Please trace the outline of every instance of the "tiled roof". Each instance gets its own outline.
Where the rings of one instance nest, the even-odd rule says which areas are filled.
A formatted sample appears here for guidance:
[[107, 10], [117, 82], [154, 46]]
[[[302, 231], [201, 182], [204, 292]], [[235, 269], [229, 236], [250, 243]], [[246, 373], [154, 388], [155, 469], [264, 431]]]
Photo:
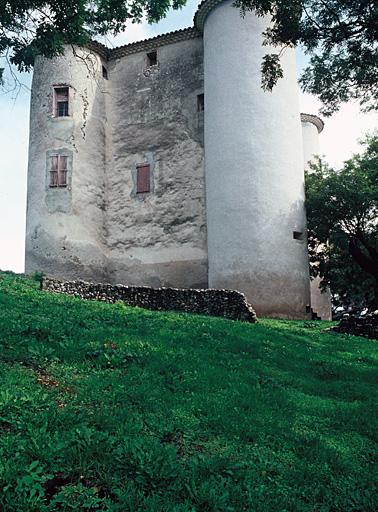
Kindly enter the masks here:
[[151, 38], [131, 43], [111, 49], [96, 41], [91, 41], [87, 47], [98, 54], [106, 60], [114, 60], [130, 54], [151, 50], [161, 46], [199, 37], [201, 37], [201, 33], [194, 27], [187, 28], [178, 30]]
[[206, 18], [209, 12], [217, 5], [223, 1], [224, 0], [203, 0], [199, 5], [195, 14], [194, 19], [194, 25], [202, 34], [205, 21]]
[[210, 10], [223, 0], [203, 0], [199, 5], [194, 17], [194, 26], [174, 31], [147, 39], [131, 43], [111, 49], [96, 41], [91, 41], [88, 46], [92, 50], [97, 53], [106, 60], [113, 60], [131, 54], [152, 49], [169, 44], [194, 38], [201, 37], [201, 35], [206, 17]]

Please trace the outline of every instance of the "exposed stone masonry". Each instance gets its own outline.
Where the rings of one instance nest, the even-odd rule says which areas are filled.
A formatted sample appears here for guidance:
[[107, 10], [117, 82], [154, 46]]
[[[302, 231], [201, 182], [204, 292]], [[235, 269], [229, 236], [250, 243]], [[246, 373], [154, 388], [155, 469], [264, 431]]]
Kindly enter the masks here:
[[104, 284], [95, 284], [82, 281], [62, 281], [44, 276], [41, 282], [41, 289], [52, 292], [62, 293], [75, 296], [83, 299], [98, 300], [111, 303], [121, 300], [130, 306], [137, 306], [151, 310], [187, 312], [220, 317], [248, 322], [256, 322], [256, 315], [252, 307], [246, 300], [245, 295], [237, 291], [228, 290], [206, 289], [155, 288]]
[[363, 318], [352, 316], [342, 319], [338, 325], [331, 329], [340, 333], [349, 334], [366, 337], [372, 339], [378, 339], [378, 311], [374, 311], [376, 312], [370, 314]]

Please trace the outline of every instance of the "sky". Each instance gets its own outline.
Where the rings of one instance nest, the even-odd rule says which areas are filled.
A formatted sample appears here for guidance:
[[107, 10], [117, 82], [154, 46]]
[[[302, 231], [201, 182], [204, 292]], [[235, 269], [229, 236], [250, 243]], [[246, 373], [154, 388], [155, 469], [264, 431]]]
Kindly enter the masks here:
[[[0, 95], [0, 264], [0, 269], [24, 272], [24, 248], [26, 205], [27, 171], [29, 114], [31, 74], [23, 74], [18, 76], [23, 86], [21, 90]], [[378, 126], [376, 113], [360, 114], [358, 105], [349, 103], [343, 106], [338, 113], [325, 120], [325, 127], [320, 137], [321, 152], [329, 164], [337, 168], [354, 153], [359, 151], [358, 140]], [[192, 19], [200, 0], [189, 0], [186, 6], [180, 11], [171, 11], [166, 18], [157, 24], [129, 24], [124, 33], [116, 37], [111, 37], [101, 41], [111, 47], [144, 39], [175, 30], [192, 26]], [[301, 112], [317, 114], [321, 105], [315, 97], [300, 93], [300, 102]], [[297, 63], [299, 72], [306, 62], [306, 57], [297, 50]]]

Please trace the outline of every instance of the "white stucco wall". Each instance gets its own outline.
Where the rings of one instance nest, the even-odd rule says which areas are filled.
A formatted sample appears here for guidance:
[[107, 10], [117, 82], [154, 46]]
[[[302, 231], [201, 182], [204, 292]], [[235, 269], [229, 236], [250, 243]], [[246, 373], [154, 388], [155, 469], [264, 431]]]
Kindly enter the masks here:
[[302, 121], [302, 128], [303, 148], [304, 162], [305, 166], [305, 170], [310, 170], [310, 162], [314, 161], [314, 157], [320, 156], [320, 147], [318, 130], [316, 126], [312, 123], [307, 121]]
[[[31, 104], [26, 239], [26, 273], [40, 270], [58, 277], [75, 278], [101, 279], [105, 268], [103, 207], [104, 195], [104, 175], [106, 118], [105, 113], [105, 83], [102, 77], [102, 65], [100, 57], [78, 48], [76, 56], [68, 46], [65, 55], [51, 60], [38, 58], [35, 65], [32, 89]], [[67, 188], [49, 188], [50, 155], [57, 153], [69, 154], [69, 183]], [[53, 85], [69, 86], [70, 117], [53, 117]]]
[[262, 33], [268, 22], [249, 13], [242, 19], [238, 9], [232, 7], [232, 1], [225, 1], [213, 8], [206, 18], [204, 29], [205, 117], [205, 157], [209, 274], [209, 286], [238, 289], [244, 292], [259, 314], [297, 318], [308, 317], [310, 301], [307, 246], [306, 241], [293, 240], [293, 231], [305, 232], [303, 153], [294, 52], [290, 50], [286, 51], [282, 61], [285, 77], [270, 94], [261, 90], [261, 60], [269, 48], [262, 46]]

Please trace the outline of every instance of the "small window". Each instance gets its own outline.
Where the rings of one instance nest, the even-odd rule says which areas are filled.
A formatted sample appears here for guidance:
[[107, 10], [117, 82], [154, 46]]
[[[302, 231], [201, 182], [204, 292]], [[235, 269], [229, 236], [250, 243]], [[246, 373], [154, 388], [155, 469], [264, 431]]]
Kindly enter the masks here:
[[304, 233], [302, 232], [297, 231], [293, 231], [293, 239], [301, 241], [305, 240], [304, 239]]
[[106, 67], [102, 66], [102, 75], [105, 80], [108, 80], [108, 72]]
[[149, 67], [158, 65], [157, 64], [157, 51], [153, 51], [148, 53], [147, 54], [147, 66]]
[[146, 193], [150, 192], [150, 165], [148, 164], [141, 164], [137, 166], [137, 185], [136, 192], [139, 193]]
[[50, 187], [67, 187], [67, 156], [55, 155], [51, 157], [50, 182]]
[[58, 87], [54, 89], [54, 113], [55, 117], [65, 117], [69, 116], [69, 87]]
[[199, 94], [197, 97], [197, 111], [199, 112], [203, 112], [204, 110], [204, 94]]

